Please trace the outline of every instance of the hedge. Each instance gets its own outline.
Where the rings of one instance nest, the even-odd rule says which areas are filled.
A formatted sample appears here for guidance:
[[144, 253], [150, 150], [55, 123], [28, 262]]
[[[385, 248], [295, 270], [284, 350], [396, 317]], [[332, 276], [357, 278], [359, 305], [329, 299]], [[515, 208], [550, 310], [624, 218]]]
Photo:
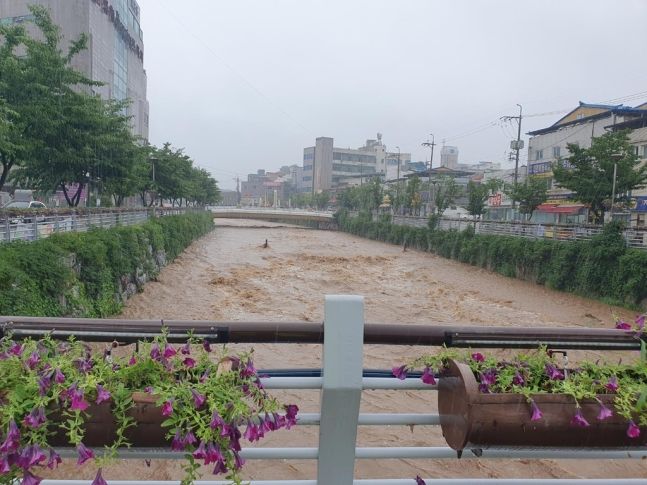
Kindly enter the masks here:
[[461, 231], [453, 230], [445, 231], [396, 225], [391, 223], [388, 217], [375, 221], [367, 212], [351, 218], [344, 210], [335, 215], [340, 230], [371, 239], [407, 246], [480, 267], [508, 276], [530, 281], [556, 289], [631, 307], [645, 307], [647, 303], [647, 251], [627, 247], [622, 236], [621, 226], [617, 224], [608, 224], [602, 233], [587, 241], [562, 241], [536, 240], [514, 237], [475, 234], [473, 228]]
[[139, 225], [109, 229], [95, 229], [88, 232], [55, 234], [48, 238], [32, 242], [16, 242], [0, 245], [0, 315], [106, 317], [118, 313], [127, 298], [142, 288], [146, 281], [155, 278], [164, 265], [175, 258], [193, 241], [211, 231], [214, 226], [211, 212], [192, 212], [184, 215], [160, 217]]

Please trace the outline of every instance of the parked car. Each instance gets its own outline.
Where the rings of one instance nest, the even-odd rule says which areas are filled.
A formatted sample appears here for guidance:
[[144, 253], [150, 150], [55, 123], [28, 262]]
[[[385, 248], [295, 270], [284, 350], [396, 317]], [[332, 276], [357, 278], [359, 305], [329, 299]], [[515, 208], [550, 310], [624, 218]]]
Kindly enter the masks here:
[[[7, 210], [16, 209], [20, 210], [33, 209], [46, 209], [47, 207], [43, 202], [33, 200], [29, 201], [14, 200], [4, 205], [3, 209], [9, 209]], [[19, 216], [10, 217], [9, 222], [12, 224], [26, 223], [30, 223], [34, 221], [34, 218], [27, 215], [23, 215]], [[41, 222], [45, 220], [45, 216], [40, 216], [35, 218], [37, 222]]]

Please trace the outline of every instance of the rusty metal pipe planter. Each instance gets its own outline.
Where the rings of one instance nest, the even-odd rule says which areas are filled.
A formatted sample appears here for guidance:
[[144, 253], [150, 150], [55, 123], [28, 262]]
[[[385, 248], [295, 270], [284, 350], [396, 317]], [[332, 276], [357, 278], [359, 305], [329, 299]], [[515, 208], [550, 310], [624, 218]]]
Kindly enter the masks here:
[[[582, 413], [591, 425], [587, 427], [577, 427], [570, 424], [576, 408], [572, 397], [562, 394], [535, 394], [533, 399], [544, 415], [541, 420], [531, 421], [530, 406], [523, 395], [496, 393], [489, 394], [481, 393], [475, 377], [469, 366], [455, 361], [450, 361], [449, 367], [442, 373], [438, 388], [438, 397], [441, 428], [446, 441], [451, 448], [460, 452], [464, 449], [480, 450], [491, 448], [515, 447], [524, 448], [597, 448], [602, 449], [643, 447], [647, 445], [647, 429], [642, 429], [639, 438], [628, 438], [627, 433], [627, 420], [615, 414], [602, 422], [596, 419], [600, 406], [595, 400], [583, 400], [580, 403]], [[614, 395], [598, 395], [599, 399], [608, 407], [612, 408]]]

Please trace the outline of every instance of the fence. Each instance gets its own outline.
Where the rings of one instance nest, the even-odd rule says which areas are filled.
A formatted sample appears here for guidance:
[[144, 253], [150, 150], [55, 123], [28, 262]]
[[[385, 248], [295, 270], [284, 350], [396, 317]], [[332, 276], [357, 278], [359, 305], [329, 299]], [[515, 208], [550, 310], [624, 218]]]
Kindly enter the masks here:
[[44, 213], [40, 211], [0, 211], [0, 243], [22, 240], [27, 241], [32, 241], [62, 232], [85, 232], [92, 228], [108, 228], [138, 224], [144, 222], [150, 218], [168, 215], [175, 215], [184, 213], [187, 209], [181, 208], [168, 208], [162, 209], [152, 208], [148, 210], [144, 209], [122, 210], [99, 210], [78, 212], [72, 211], [64, 211], [53, 213]]
[[[438, 227], [443, 230], [463, 230], [469, 227], [474, 227], [476, 233], [518, 237], [533, 239], [545, 239], [565, 241], [582, 240], [587, 240], [602, 232], [602, 226], [576, 225], [544, 224], [521, 222], [491, 221], [486, 220], [480, 221], [475, 221], [468, 219], [462, 219], [442, 218]], [[632, 228], [624, 230], [624, 236], [628, 246], [641, 249], [647, 249], [647, 228]], [[392, 221], [396, 224], [418, 227], [427, 227], [428, 218], [413, 216], [394, 216]]]
[[[358, 426], [392, 425], [409, 426], [438, 426], [440, 421], [438, 414], [360, 413], [362, 390], [422, 390], [433, 393], [438, 387], [423, 384], [418, 378], [394, 379], [389, 371], [367, 371], [363, 369], [363, 344], [497, 348], [529, 348], [546, 345], [553, 349], [640, 350], [640, 340], [630, 333], [610, 329], [446, 326], [391, 324], [364, 324], [364, 298], [356, 296], [326, 296], [324, 324], [261, 322], [245, 323], [164, 321], [171, 341], [182, 342], [191, 330], [194, 337], [220, 343], [323, 343], [323, 367], [321, 371], [260, 371], [270, 376], [262, 379], [265, 389], [321, 389], [321, 408], [319, 413], [300, 414], [298, 423], [303, 426], [320, 426], [318, 447], [244, 448], [241, 456], [249, 460], [318, 460], [317, 479], [299, 480], [254, 480], [251, 485], [347, 485], [356, 484], [395, 485], [414, 484], [414, 478], [354, 480], [354, 460], [411, 459], [434, 459], [457, 460], [456, 451], [443, 446], [403, 447], [356, 447]], [[15, 339], [46, 334], [62, 339], [72, 334], [85, 341], [132, 343], [149, 338], [160, 332], [162, 321], [142, 321], [13, 317], [0, 317], [0, 336], [10, 332]], [[584, 449], [489, 449], [464, 454], [462, 459], [574, 459], [589, 460], [612, 459], [647, 459], [647, 447], [629, 450], [595, 451]], [[615, 484], [619, 485], [645, 483], [645, 478], [629, 479], [448, 479], [423, 477], [427, 484], [512, 484], [521, 485], [545, 483], [566, 485]], [[122, 458], [171, 459], [184, 457], [184, 453], [153, 449], [130, 449], [119, 452]], [[46, 480], [43, 485], [90, 484], [81, 480]], [[111, 485], [142, 484], [137, 481], [110, 481]], [[172, 485], [180, 483], [175, 481], [157, 481], [145, 483]], [[224, 485], [224, 481], [206, 481], [199, 484]], [[60, 450], [69, 457], [75, 454], [74, 450]]]

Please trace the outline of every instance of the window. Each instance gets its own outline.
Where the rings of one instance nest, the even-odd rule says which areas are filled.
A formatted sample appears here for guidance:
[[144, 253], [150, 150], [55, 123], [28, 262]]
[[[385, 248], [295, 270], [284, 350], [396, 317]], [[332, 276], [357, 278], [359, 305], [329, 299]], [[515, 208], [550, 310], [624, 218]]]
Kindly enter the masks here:
[[304, 176], [303, 179], [304, 182], [310, 181], [312, 180], [312, 176]]
[[647, 158], [647, 145], [642, 145], [642, 158]]
[[303, 170], [306, 171], [311, 171], [313, 167], [311, 163], [310, 165], [304, 165]]
[[536, 150], [535, 153], [535, 158], [536, 160], [540, 160], [543, 159], [543, 150]]
[[552, 148], [553, 154], [553, 158], [559, 158], [560, 156], [560, 147], [558, 146], [556, 146]]
[[632, 147], [634, 155], [638, 156], [639, 154], [639, 147], [637, 145]]

